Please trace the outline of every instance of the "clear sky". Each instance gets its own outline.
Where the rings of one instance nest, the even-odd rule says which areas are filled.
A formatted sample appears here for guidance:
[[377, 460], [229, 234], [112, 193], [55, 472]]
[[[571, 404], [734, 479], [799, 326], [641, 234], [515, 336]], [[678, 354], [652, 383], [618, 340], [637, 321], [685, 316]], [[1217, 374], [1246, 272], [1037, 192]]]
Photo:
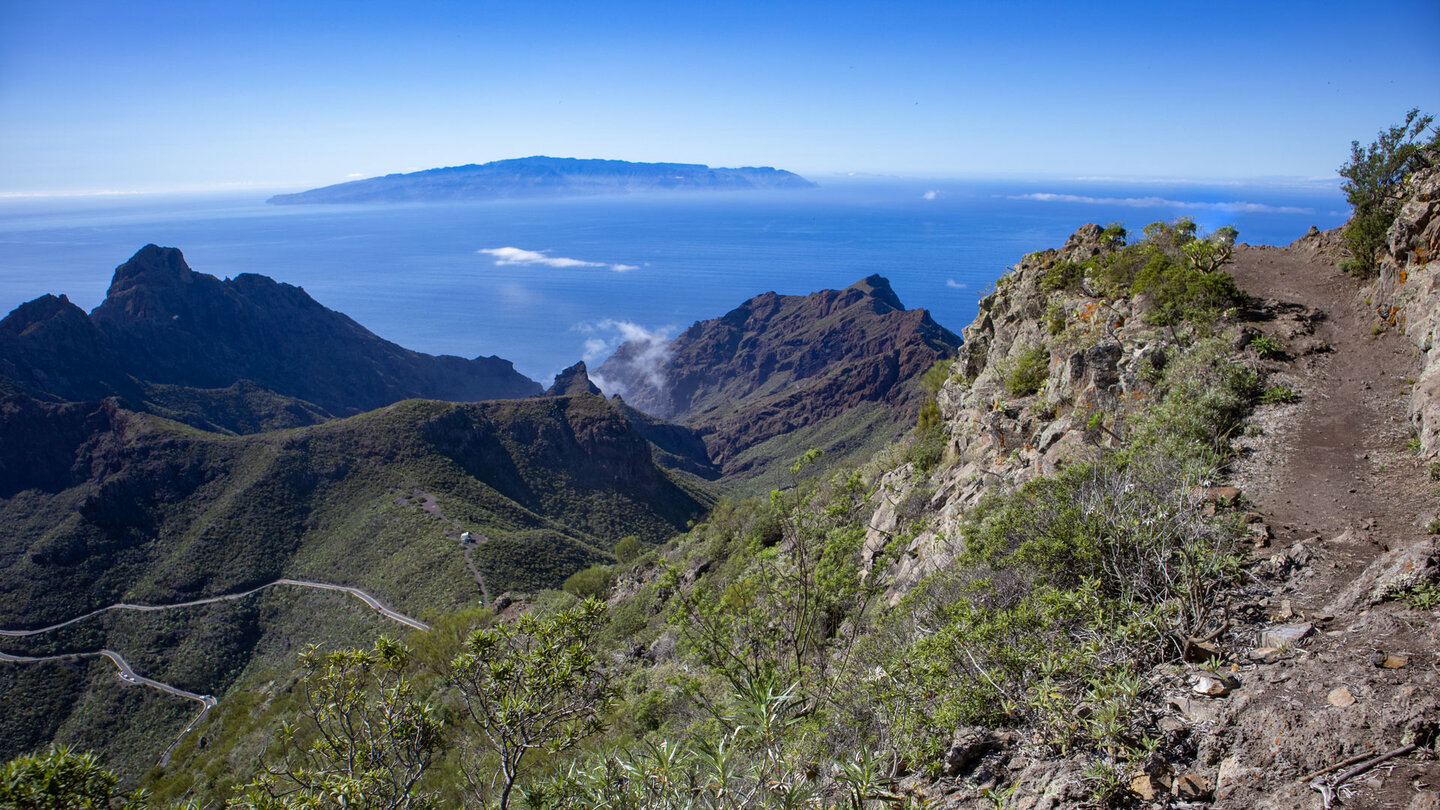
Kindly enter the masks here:
[[920, 176], [1017, 175], [1160, 177], [1332, 177], [1353, 138], [1367, 141], [1413, 106], [1440, 113], [1440, 1], [1220, 3], [920, 2], [518, 2], [122, 1], [0, 0], [0, 193], [209, 189], [233, 186], [302, 188], [380, 174], [538, 154], [735, 165], [773, 165], [805, 173], [866, 172]]

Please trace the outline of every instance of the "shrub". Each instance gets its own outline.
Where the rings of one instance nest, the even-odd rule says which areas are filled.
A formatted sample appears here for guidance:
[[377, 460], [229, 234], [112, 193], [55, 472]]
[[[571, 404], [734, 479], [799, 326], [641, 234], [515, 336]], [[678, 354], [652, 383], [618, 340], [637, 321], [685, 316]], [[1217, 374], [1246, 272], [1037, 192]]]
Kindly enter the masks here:
[[1002, 384], [1005, 391], [1009, 396], [1020, 397], [1028, 396], [1038, 392], [1047, 379], [1050, 355], [1045, 347], [1036, 345], [1025, 349], [1005, 372]]
[[21, 756], [0, 767], [0, 807], [33, 810], [138, 810], [149, 806], [142, 793], [122, 794], [117, 788], [121, 777], [103, 767], [95, 754], [88, 752], [77, 753], [66, 747], [52, 745], [47, 753]]
[[1427, 610], [1440, 608], [1440, 583], [1430, 582], [1416, 586], [1402, 594], [1398, 597], [1412, 608], [1419, 610]]
[[1434, 116], [1421, 114], [1417, 107], [1408, 112], [1402, 124], [1381, 131], [1374, 142], [1363, 148], [1358, 141], [1351, 141], [1351, 159], [1337, 171], [1346, 180], [1342, 186], [1353, 209], [1352, 216], [1343, 233], [1352, 257], [1341, 266], [1353, 274], [1364, 277], [1374, 274], [1376, 253], [1385, 245], [1386, 232], [1398, 213], [1405, 179], [1416, 170], [1435, 165], [1435, 150], [1440, 149], [1440, 130], [1428, 132]]
[[600, 565], [592, 565], [573, 574], [566, 579], [562, 587], [564, 591], [580, 599], [591, 598], [604, 598], [611, 581], [611, 570], [608, 566]]
[[644, 553], [645, 547], [639, 536], [631, 535], [620, 538], [615, 545], [613, 552], [618, 562], [627, 563], [636, 559]]
[[1286, 385], [1276, 384], [1268, 387], [1260, 394], [1259, 401], [1264, 404], [1279, 404], [1292, 403], [1299, 400], [1299, 394]]
[[1263, 335], [1251, 340], [1250, 347], [1262, 358], [1268, 359], [1281, 358], [1285, 356], [1284, 346], [1277, 340], [1269, 336]]
[[1040, 289], [1046, 291], [1076, 291], [1082, 285], [1087, 269], [1086, 265], [1071, 261], [1057, 261], [1045, 271], [1039, 280]]
[[1045, 318], [1048, 332], [1051, 336], [1058, 336], [1065, 330], [1068, 321], [1065, 309], [1060, 301], [1051, 301], [1047, 306]]

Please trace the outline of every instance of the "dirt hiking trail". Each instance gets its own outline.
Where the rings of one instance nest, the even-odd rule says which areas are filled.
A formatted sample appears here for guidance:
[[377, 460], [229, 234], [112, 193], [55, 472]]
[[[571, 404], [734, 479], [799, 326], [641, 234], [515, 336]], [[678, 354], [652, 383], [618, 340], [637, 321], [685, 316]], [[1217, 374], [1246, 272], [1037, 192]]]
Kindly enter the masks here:
[[1278, 627], [1299, 628], [1304, 640], [1276, 655], [1248, 652], [1231, 666], [1242, 687], [1221, 700], [1184, 705], [1205, 734], [1199, 746], [1200, 764], [1219, 769], [1213, 806], [1235, 808], [1435, 808], [1440, 794], [1440, 765], [1422, 753], [1396, 757], [1336, 785], [1326, 784], [1348, 770], [1342, 767], [1319, 779], [1301, 779], [1340, 762], [1388, 753], [1415, 739], [1433, 746], [1440, 709], [1440, 634], [1435, 611], [1416, 610], [1397, 600], [1373, 604], [1363, 597], [1379, 570], [1402, 549], [1434, 549], [1426, 527], [1437, 511], [1437, 488], [1412, 446], [1406, 401], [1419, 366], [1413, 345], [1394, 330], [1371, 330], [1377, 322], [1362, 285], [1310, 247], [1238, 247], [1230, 270], [1243, 290], [1294, 315], [1256, 326], [1286, 347], [1289, 357], [1267, 363], [1270, 384], [1286, 384], [1300, 394], [1298, 402], [1265, 409], [1255, 418], [1265, 433], [1240, 441], [1246, 450], [1232, 480], [1263, 524], [1253, 553], [1262, 586], [1247, 591], [1254, 603], [1235, 606], [1237, 615], [1250, 616], [1230, 637], [1232, 649], [1263, 647], [1261, 632]]

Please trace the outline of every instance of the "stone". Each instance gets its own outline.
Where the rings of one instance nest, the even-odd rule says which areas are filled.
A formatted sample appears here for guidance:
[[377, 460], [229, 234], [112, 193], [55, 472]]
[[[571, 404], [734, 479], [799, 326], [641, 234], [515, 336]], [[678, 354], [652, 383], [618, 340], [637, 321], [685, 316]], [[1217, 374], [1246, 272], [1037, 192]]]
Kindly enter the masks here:
[[1342, 686], [1331, 690], [1327, 696], [1327, 701], [1333, 706], [1340, 708], [1348, 707], [1356, 703], [1356, 699], [1346, 686]]
[[1167, 774], [1154, 775], [1142, 774], [1132, 780], [1130, 786], [1131, 791], [1145, 801], [1154, 801], [1158, 797], [1170, 792], [1172, 788], [1172, 780]]
[[1259, 639], [1259, 647], [1270, 647], [1282, 650], [1296, 647], [1313, 632], [1314, 626], [1310, 623], [1297, 623], [1273, 627], [1262, 632]]
[[1182, 801], [1203, 801], [1209, 799], [1213, 793], [1214, 787], [1213, 782], [1206, 776], [1194, 773], [1182, 775], [1175, 781], [1173, 787], [1173, 794]]
[[1242, 765], [1240, 755], [1233, 755], [1221, 761], [1215, 780], [1215, 792], [1216, 798], [1223, 800], [1237, 787], [1243, 787], [1246, 782], [1253, 781], [1256, 770]]
[[1374, 605], [1429, 582], [1440, 581], [1440, 550], [1433, 541], [1426, 539], [1386, 553], [1375, 559], [1364, 573], [1352, 581], [1329, 608], [1337, 612], [1350, 611]]
[[1181, 719], [1168, 715], [1160, 718], [1157, 722], [1157, 727], [1162, 731], [1171, 734], [1178, 734], [1187, 731], [1188, 727]]
[[1269, 546], [1274, 533], [1266, 523], [1252, 523], [1247, 528], [1253, 546], [1257, 548], [1263, 548]]
[[1201, 495], [1203, 499], [1225, 506], [1237, 504], [1242, 497], [1243, 493], [1239, 488], [1231, 486], [1216, 486], [1203, 489]]
[[1218, 717], [1218, 706], [1208, 701], [1203, 701], [1186, 697], [1171, 698], [1169, 704], [1184, 717], [1193, 723], [1200, 724], [1213, 721]]
[[1191, 638], [1186, 644], [1184, 655], [1186, 661], [1192, 663], [1203, 663], [1220, 656], [1220, 648], [1212, 642], [1199, 641]]
[[974, 727], [963, 728], [956, 732], [942, 759], [941, 768], [943, 774], [948, 777], [959, 776], [973, 769], [980, 760], [991, 753], [1006, 748], [1012, 740], [1011, 735], [995, 730]]
[[1408, 666], [1410, 657], [1396, 654], [1376, 653], [1372, 660], [1375, 660], [1376, 665], [1385, 669], [1399, 669]]
[[1281, 658], [1281, 651], [1274, 647], [1257, 647], [1247, 651], [1246, 656], [1249, 660], [1256, 663], [1267, 664], [1273, 663]]
[[1234, 678], [1206, 671], [1192, 677], [1192, 691], [1197, 694], [1213, 697], [1222, 697], [1228, 695], [1239, 686], [1239, 682]]

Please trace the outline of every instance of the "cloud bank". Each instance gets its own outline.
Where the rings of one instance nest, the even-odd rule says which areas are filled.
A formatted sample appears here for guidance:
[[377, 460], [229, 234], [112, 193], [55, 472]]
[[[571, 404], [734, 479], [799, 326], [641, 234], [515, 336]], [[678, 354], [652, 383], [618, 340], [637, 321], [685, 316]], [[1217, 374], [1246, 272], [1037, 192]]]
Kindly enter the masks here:
[[570, 258], [548, 256], [544, 251], [533, 251], [511, 246], [477, 250], [478, 254], [486, 254], [494, 257], [496, 266], [526, 266], [535, 265], [561, 269], [593, 267], [609, 269], [616, 272], [625, 272], [638, 269], [636, 265], [587, 261]]
[[1154, 196], [1117, 198], [1113, 197], [1096, 197], [1077, 195], [1039, 192], [1012, 196], [1008, 199], [1048, 202], [1063, 202], [1146, 208], [1171, 207], [1175, 208], [1204, 209], [1253, 213], [1314, 214], [1314, 209], [1289, 206], [1279, 206], [1243, 201], [1217, 202], [1196, 202], [1172, 200]]
[[604, 361], [623, 343], [631, 343], [631, 349], [621, 361], [634, 373], [659, 391], [665, 387], [664, 367], [672, 355], [670, 337], [675, 328], [667, 326], [652, 330], [631, 321], [608, 319], [595, 323], [586, 323], [575, 326], [576, 330], [589, 335], [584, 341], [583, 359], [592, 369], [589, 375], [592, 381], [607, 393], [628, 396], [627, 387], [617, 381], [608, 380], [594, 371], [593, 367]]

